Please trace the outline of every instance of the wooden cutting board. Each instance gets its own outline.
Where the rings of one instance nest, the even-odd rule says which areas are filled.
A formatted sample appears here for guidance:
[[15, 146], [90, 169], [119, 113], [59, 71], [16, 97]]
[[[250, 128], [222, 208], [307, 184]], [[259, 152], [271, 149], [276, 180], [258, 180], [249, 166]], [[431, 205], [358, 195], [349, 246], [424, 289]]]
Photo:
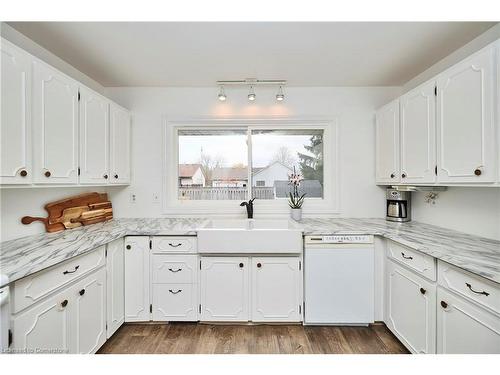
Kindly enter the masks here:
[[63, 215], [59, 218], [55, 219], [53, 223], [62, 223], [66, 229], [70, 229], [78, 227], [82, 225], [81, 223], [73, 220], [73, 219], [77, 219], [90, 210], [89, 206], [80, 206], [68, 208], [63, 211]]
[[46, 204], [44, 207], [48, 214], [48, 218], [40, 217], [34, 217], [26, 216], [21, 219], [22, 224], [29, 224], [35, 221], [40, 221], [44, 223], [47, 232], [57, 232], [66, 229], [64, 223], [63, 214], [65, 209], [77, 207], [88, 206], [89, 210], [107, 208], [111, 208], [111, 202], [108, 201], [107, 193], [100, 194], [102, 193], [92, 192], [94, 193], [87, 193], [67, 198]]

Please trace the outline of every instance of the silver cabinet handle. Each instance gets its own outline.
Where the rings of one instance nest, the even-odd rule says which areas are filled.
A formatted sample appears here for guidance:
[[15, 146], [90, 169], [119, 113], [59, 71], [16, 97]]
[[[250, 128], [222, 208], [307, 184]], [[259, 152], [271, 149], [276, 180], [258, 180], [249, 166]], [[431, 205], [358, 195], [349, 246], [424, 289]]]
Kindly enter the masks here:
[[181, 243], [174, 244], [170, 243], [168, 245], [172, 247], [178, 247], [182, 245]]
[[174, 291], [170, 289], [169, 288], [169, 292], [173, 294], [177, 294], [181, 292], [183, 291], [180, 289], [176, 291]]
[[489, 296], [489, 293], [485, 291], [477, 291], [473, 289], [470, 283], [465, 283], [468, 288], [474, 293], [483, 295], [488, 296]]
[[178, 268], [180, 269], [173, 270], [172, 268], [167, 269], [171, 272], [176, 273], [182, 271], [182, 269]]
[[411, 260], [414, 258], [410, 256], [405, 256], [405, 255], [402, 251], [401, 253], [402, 257], [405, 259]]

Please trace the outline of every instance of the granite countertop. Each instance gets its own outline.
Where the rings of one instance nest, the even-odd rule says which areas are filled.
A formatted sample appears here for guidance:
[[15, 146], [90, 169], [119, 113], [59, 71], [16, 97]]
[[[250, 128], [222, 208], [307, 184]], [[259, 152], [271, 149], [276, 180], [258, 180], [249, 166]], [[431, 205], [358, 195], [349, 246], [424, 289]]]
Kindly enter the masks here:
[[[55, 233], [29, 236], [0, 243], [0, 272], [3, 286], [76, 256], [86, 253], [100, 246], [127, 235], [196, 235], [197, 229], [206, 227], [209, 223], [210, 219], [178, 218], [141, 218], [137, 219], [117, 219], [107, 222]], [[372, 234], [387, 238], [442, 260], [495, 282], [500, 283], [500, 241], [484, 238], [418, 222], [400, 223], [388, 222], [381, 218], [368, 219], [358, 218], [332, 218], [328, 219], [304, 219], [297, 223], [306, 235], [335, 234]]]

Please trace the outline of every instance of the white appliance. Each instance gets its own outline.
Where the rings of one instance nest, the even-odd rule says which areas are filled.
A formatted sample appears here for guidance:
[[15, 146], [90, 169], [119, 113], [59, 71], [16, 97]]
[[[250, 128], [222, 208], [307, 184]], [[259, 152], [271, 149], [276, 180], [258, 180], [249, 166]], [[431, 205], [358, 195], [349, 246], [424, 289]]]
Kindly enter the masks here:
[[0, 354], [4, 353], [8, 350], [9, 344], [10, 315], [9, 302], [10, 297], [9, 296], [9, 287], [7, 286], [0, 289], [0, 336], [1, 334], [0, 341]]
[[305, 287], [305, 318], [304, 323], [311, 325], [366, 325], [374, 322], [374, 240], [372, 235], [327, 235], [323, 236], [306, 236], [305, 241], [304, 279]]

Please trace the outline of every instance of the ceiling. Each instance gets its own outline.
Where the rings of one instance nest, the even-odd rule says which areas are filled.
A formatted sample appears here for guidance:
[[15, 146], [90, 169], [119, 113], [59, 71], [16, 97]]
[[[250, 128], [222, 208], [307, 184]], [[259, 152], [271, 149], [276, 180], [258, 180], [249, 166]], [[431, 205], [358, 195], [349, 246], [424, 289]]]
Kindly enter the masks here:
[[494, 22], [342, 22], [320, 23], [282, 22], [217, 23], [187, 22], [9, 22], [11, 26], [66, 61], [104, 86], [213, 86], [215, 81], [251, 78], [266, 79], [285, 79], [293, 86], [400, 86], [441, 59], [493, 26]]

